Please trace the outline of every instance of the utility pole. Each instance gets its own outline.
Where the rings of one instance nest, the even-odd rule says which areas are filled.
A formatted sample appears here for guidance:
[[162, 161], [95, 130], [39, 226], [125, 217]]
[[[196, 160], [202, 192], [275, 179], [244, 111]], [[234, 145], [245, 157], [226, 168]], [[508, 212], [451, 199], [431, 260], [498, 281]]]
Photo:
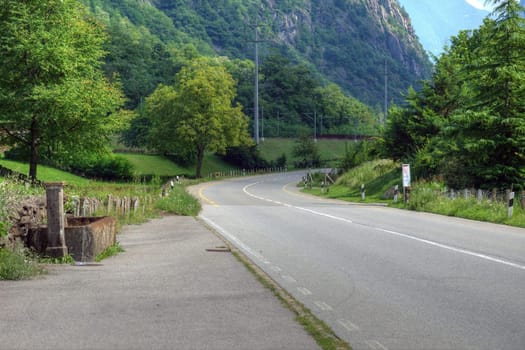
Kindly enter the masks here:
[[317, 120], [316, 111], [315, 108], [313, 113], [303, 113], [305, 115], [309, 116], [309, 117], [313, 114], [313, 123], [314, 121], [313, 130], [313, 136], [314, 142], [317, 142], [317, 125], [316, 118]]
[[314, 142], [317, 142], [317, 128], [316, 115], [316, 111], [314, 108]]
[[259, 43], [269, 41], [267, 40], [260, 40], [259, 37], [258, 29], [261, 25], [256, 22], [254, 25], [250, 25], [255, 29], [255, 40], [253, 41], [255, 45], [255, 67], [254, 90], [254, 113], [253, 117], [254, 131], [254, 138], [256, 145], [259, 145], [259, 50], [258, 45]]
[[263, 143], [265, 139], [264, 136], [264, 108], [265, 107], [261, 106], [261, 140]]
[[384, 125], [386, 125], [387, 118], [388, 112], [388, 79], [387, 62], [385, 58], [384, 71]]
[[277, 135], [279, 138], [280, 134], [280, 112], [281, 111], [277, 110]]
[[254, 85], [255, 83], [254, 94], [254, 138], [256, 145], [259, 145], [259, 127], [258, 123], [259, 113], [259, 103], [258, 99], [259, 95], [259, 64], [258, 41], [259, 43], [258, 34], [258, 26], [256, 23], [255, 28], [255, 42], [254, 40], [255, 46], [255, 80]]

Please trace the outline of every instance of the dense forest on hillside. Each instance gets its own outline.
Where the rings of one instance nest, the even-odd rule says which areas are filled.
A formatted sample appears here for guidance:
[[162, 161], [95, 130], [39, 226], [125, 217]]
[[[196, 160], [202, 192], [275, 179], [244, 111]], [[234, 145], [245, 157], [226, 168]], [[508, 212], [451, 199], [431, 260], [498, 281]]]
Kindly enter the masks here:
[[132, 0], [119, 1], [103, 0], [82, 0], [101, 19], [108, 24], [112, 38], [108, 67], [108, 71], [119, 71], [127, 94], [132, 99], [131, 106], [137, 105], [141, 96], [151, 93], [151, 86], [173, 77], [170, 65], [165, 59], [170, 46], [180, 49], [184, 44], [191, 44], [199, 54], [209, 55], [216, 54], [233, 58], [254, 60], [255, 26], [259, 33], [261, 61], [267, 56], [278, 53], [296, 64], [303, 64], [309, 68], [316, 78], [324, 83], [331, 81], [341, 86], [345, 92], [374, 107], [383, 106], [385, 62], [388, 70], [389, 100], [400, 101], [402, 93], [421, 79], [427, 77], [430, 71], [430, 64], [414, 33], [407, 15], [399, 6], [397, 1], [359, 0], [334, 1], [302, 0], [272, 2], [257, 0], [225, 0], [221, 1], [193, 0], [156, 0], [152, 1]]

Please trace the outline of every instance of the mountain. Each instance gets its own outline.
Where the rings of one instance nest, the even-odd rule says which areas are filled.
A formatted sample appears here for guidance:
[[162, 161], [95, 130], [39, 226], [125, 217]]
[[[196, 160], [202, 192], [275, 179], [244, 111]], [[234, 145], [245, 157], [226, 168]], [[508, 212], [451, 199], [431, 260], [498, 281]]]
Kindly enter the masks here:
[[[385, 62], [388, 70], [388, 98], [398, 102], [409, 86], [417, 85], [418, 81], [428, 76], [431, 68], [430, 62], [415, 33], [407, 14], [396, 0], [155, 0], [81, 0], [99, 17], [120, 34], [122, 42], [128, 41], [130, 45], [142, 45], [145, 49], [119, 46], [117, 54], [110, 52], [110, 56], [128, 57], [130, 49], [140, 53], [152, 64], [153, 73], [136, 57], [130, 57], [136, 69], [156, 83], [168, 80], [158, 67], [166, 61], [155, 62], [169, 52], [168, 47], [191, 43], [201, 54], [214, 54], [243, 59], [254, 59], [255, 26], [257, 25], [262, 62], [266, 55], [277, 52], [295, 62], [306, 65], [324, 81], [337, 83], [348, 93], [372, 106], [381, 106], [384, 98]], [[143, 84], [147, 85], [149, 93], [153, 84], [143, 78], [134, 80], [133, 100], [139, 100]], [[133, 75], [135, 71], [122, 62], [110, 62], [121, 77]], [[172, 73], [172, 68], [164, 69], [166, 74]]]
[[[450, 37], [455, 35], [462, 30], [469, 30], [478, 28], [482, 23], [484, 18], [490, 15], [489, 6], [484, 6], [486, 0], [442, 0], [438, 1], [434, 0], [398, 0], [399, 2], [409, 15], [416, 33], [425, 49], [434, 55], [439, 56], [443, 49], [449, 42]], [[521, 5], [525, 7], [525, 0], [520, 0]]]

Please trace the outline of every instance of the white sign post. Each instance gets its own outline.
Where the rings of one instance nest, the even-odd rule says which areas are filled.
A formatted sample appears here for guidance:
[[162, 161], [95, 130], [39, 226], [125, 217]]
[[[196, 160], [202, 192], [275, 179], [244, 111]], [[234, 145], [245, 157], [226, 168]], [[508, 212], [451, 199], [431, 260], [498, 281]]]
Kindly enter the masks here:
[[411, 184], [410, 165], [411, 164], [402, 164], [402, 177], [403, 185], [404, 203], [408, 202], [410, 189]]

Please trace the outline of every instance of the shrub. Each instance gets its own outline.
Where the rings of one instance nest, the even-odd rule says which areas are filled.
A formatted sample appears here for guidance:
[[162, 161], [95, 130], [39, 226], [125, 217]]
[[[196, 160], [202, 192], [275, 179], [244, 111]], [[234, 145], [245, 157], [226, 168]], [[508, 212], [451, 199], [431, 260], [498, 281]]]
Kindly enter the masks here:
[[133, 166], [126, 158], [119, 156], [108, 155], [100, 157], [93, 156], [88, 158], [80, 159], [69, 165], [71, 171], [79, 175], [90, 178], [112, 181], [128, 181], [133, 179]]
[[261, 157], [258, 148], [255, 146], [228, 147], [226, 154], [221, 158], [225, 161], [232, 165], [237, 166], [244, 169], [250, 169], [265, 168], [269, 166], [268, 162]]
[[18, 247], [12, 249], [0, 248], [0, 280], [16, 280], [27, 279], [43, 273], [46, 271], [40, 266], [30, 257], [25, 249]]

